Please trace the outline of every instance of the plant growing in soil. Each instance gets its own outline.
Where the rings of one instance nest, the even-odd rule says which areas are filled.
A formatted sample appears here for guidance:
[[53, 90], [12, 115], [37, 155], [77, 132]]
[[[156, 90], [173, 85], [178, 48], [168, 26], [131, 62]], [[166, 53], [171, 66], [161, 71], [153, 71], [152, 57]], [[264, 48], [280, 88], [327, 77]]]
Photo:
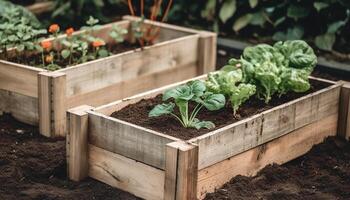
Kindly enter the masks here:
[[[210, 129], [215, 127], [214, 123], [210, 121], [202, 121], [196, 118], [198, 114], [203, 107], [211, 111], [219, 110], [225, 106], [225, 96], [221, 94], [215, 94], [211, 92], [206, 91], [206, 86], [204, 82], [197, 80], [188, 83], [166, 91], [163, 95], [163, 101], [173, 100], [173, 102], [169, 102], [160, 104], [154, 107], [149, 113], [149, 117], [157, 117], [163, 115], [171, 115], [181, 123], [181, 125], [187, 128], [194, 128], [198, 129], [205, 128]], [[196, 103], [196, 105], [190, 114], [189, 111], [189, 102], [191, 101]], [[177, 106], [179, 112], [178, 116], [174, 111], [175, 106]]]
[[208, 74], [208, 80], [206, 81], [206, 85], [209, 91], [218, 94], [224, 94], [230, 101], [233, 111], [234, 116], [236, 116], [236, 112], [241, 104], [248, 100], [250, 97], [256, 93], [256, 86], [248, 83], [242, 83], [243, 78], [243, 74], [241, 69], [235, 66], [231, 65], [225, 65], [220, 71]]
[[233, 66], [237, 66], [241, 68], [243, 73], [243, 82], [252, 84], [256, 86], [258, 97], [265, 100], [265, 104], [269, 102], [274, 94], [282, 95], [290, 91], [297, 92], [305, 92], [310, 89], [308, 77], [313, 70], [317, 62], [317, 58], [313, 50], [305, 41], [299, 40], [291, 40], [293, 41], [278, 42], [273, 46], [265, 44], [261, 44], [251, 47], [247, 47], [244, 51], [242, 57], [239, 59], [230, 59], [229, 64]]
[[[0, 25], [0, 38], [1, 58], [8, 60], [8, 52], [10, 49], [16, 54], [15, 59], [21, 62], [20, 55], [26, 51], [40, 50], [40, 46], [38, 44], [41, 39], [40, 36], [46, 33], [46, 30], [36, 28], [32, 26], [32, 22], [27, 18], [21, 16], [21, 10], [17, 7], [9, 7], [0, 17], [1, 24]], [[25, 56], [26, 58], [26, 54], [22, 54]]]

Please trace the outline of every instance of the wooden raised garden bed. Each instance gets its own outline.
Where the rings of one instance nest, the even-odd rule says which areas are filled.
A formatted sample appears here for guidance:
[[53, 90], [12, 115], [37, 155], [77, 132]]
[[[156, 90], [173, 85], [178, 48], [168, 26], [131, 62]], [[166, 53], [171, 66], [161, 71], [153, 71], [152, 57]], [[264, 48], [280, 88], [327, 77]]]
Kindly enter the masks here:
[[[66, 110], [70, 108], [85, 104], [96, 106], [130, 96], [140, 92], [197, 76], [214, 70], [216, 59], [216, 34], [209, 32], [194, 30], [146, 20], [145, 23], [160, 28], [160, 34], [155, 44], [141, 49], [131, 50], [101, 59], [54, 71], [49, 71], [42, 69], [0, 60], [0, 112], [12, 113], [14, 117], [23, 122], [40, 126], [40, 133], [46, 136], [65, 136], [66, 116]], [[107, 42], [111, 40], [108, 35], [108, 31], [114, 24], [107, 24], [96, 34]], [[126, 16], [123, 21], [113, 23], [131, 30], [131, 22], [139, 18]], [[126, 40], [134, 40], [130, 34], [126, 36]]]
[[[170, 88], [186, 83], [186, 81], [161, 88], [97, 108], [86, 106], [77, 107], [68, 112], [69, 134], [67, 138], [67, 155], [69, 178], [78, 181], [88, 176], [146, 199], [203, 199], [208, 192], [212, 192], [237, 175], [253, 175], [265, 166], [274, 163], [282, 164], [307, 152], [315, 144], [321, 143], [326, 137], [337, 135], [339, 106], [342, 83], [310, 78], [326, 84], [325, 88], [272, 108], [205, 134], [188, 140], [183, 140], [162, 133], [111, 117], [111, 114], [143, 99], [153, 98]], [[194, 79], [205, 79], [205, 75]]]

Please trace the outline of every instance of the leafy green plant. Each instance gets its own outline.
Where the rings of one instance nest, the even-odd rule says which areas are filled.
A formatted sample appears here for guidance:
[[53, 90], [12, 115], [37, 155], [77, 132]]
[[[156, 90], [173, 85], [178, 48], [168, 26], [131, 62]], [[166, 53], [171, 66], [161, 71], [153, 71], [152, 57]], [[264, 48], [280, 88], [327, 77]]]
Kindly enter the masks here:
[[125, 36], [128, 32], [128, 30], [119, 26], [115, 25], [114, 26], [113, 24], [112, 29], [109, 34], [110, 37], [114, 39], [117, 43], [120, 43], [124, 41], [124, 38]]
[[251, 47], [246, 47], [240, 60], [232, 59], [228, 62], [232, 65], [239, 65], [242, 69], [244, 75], [243, 80], [246, 83], [250, 83], [256, 86], [258, 97], [264, 99], [267, 104], [275, 93], [282, 95], [290, 91], [297, 92], [304, 92], [310, 89], [310, 85], [308, 79], [316, 64], [317, 58], [312, 49], [305, 41], [299, 40], [294, 40], [292, 41], [278, 42], [273, 46], [265, 44], [261, 44]]
[[230, 101], [233, 111], [234, 116], [236, 116], [236, 113], [239, 107], [252, 96], [256, 93], [256, 86], [248, 83], [242, 83], [243, 79], [243, 73], [241, 69], [240, 70], [240, 65], [235, 65], [238, 63], [230, 63], [233, 65], [227, 65], [217, 72], [209, 73], [208, 75], [208, 79], [206, 82], [207, 90], [216, 94], [224, 94]]
[[[166, 91], [163, 95], [163, 101], [173, 100], [172, 102], [164, 103], [158, 105], [153, 108], [149, 113], [149, 117], [157, 117], [163, 115], [171, 115], [181, 123], [183, 127], [190, 128], [194, 128], [198, 129], [205, 128], [209, 129], [215, 127], [215, 123], [208, 121], [202, 121], [196, 118], [198, 114], [203, 107], [211, 111], [219, 110], [225, 106], [225, 96], [221, 94], [214, 94], [210, 92], [206, 91], [206, 86], [204, 82], [197, 80], [188, 83]], [[189, 112], [189, 102], [191, 101], [196, 103], [195, 107], [190, 114]], [[175, 114], [174, 109], [176, 105], [179, 112], [179, 116]]]
[[8, 54], [9, 49], [16, 54], [15, 59], [19, 60], [19, 54], [21, 54], [25, 51], [31, 51], [40, 50], [38, 43], [41, 39], [42, 35], [46, 34], [46, 30], [36, 28], [32, 26], [32, 22], [27, 18], [22, 15], [22, 9], [18, 7], [14, 6], [5, 10], [0, 16], [0, 21], [2, 22], [0, 25], [0, 42], [1, 56], [4, 59], [9, 59]]

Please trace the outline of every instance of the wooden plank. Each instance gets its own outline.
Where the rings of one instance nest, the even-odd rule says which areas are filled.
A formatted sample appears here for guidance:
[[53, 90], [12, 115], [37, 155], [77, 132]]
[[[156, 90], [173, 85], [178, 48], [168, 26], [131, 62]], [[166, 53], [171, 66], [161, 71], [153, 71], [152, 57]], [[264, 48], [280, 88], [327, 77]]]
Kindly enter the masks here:
[[89, 112], [89, 142], [96, 146], [121, 155], [147, 164], [161, 169], [165, 169], [165, 152], [166, 144], [178, 140], [178, 139], [144, 128], [132, 124], [110, 117], [93, 112]]
[[1, 89], [13, 92], [27, 96], [37, 98], [38, 96], [38, 73], [45, 70], [43, 70], [37, 69], [29, 67], [25, 67], [24, 65], [20, 65], [13, 63], [1, 60], [0, 61], [0, 89]]
[[68, 170], [68, 175], [70, 179], [75, 181], [79, 181], [87, 177], [88, 173], [88, 115], [86, 111], [93, 108], [85, 105], [69, 110], [67, 116], [68, 131], [66, 143], [67, 160]]
[[[131, 51], [101, 59], [78, 65], [74, 67], [67, 68], [61, 71], [67, 74], [67, 96], [82, 94], [103, 88], [113, 84], [134, 79], [140, 76], [152, 74], [175, 68], [192, 64], [197, 66], [198, 58], [197, 53], [198, 41], [198, 35], [193, 35], [171, 41], [171, 43], [163, 43], [143, 48], [145, 50]], [[186, 49], [182, 47], [186, 45]]]
[[112, 153], [101, 148], [89, 144], [89, 176], [110, 185], [131, 193], [139, 197], [146, 199], [152, 199], [157, 200], [163, 199], [164, 191], [164, 171], [159, 169], [154, 168], [136, 161], [114, 153]]
[[341, 91], [339, 107], [339, 117], [338, 130], [338, 134], [339, 136], [348, 140], [350, 140], [350, 83], [348, 82], [343, 82], [343, 87], [342, 85]]
[[337, 123], [338, 115], [334, 114], [327, 117], [289, 133], [281, 137], [237, 155], [208, 167], [203, 169], [198, 172], [198, 187], [197, 196], [199, 199], [203, 199], [206, 193], [213, 192], [227, 182], [233, 177], [238, 175], [251, 176], [255, 175], [256, 173], [267, 165], [275, 163], [282, 164], [300, 156], [309, 151], [313, 145], [321, 143], [326, 137], [336, 135], [337, 129]]
[[65, 137], [66, 133], [66, 112], [67, 108], [66, 103], [66, 74], [58, 72], [54, 72], [52, 75], [52, 117], [52, 130], [55, 137]]
[[0, 90], [0, 114], [3, 113], [11, 113], [14, 118], [20, 121], [28, 124], [37, 126], [38, 124], [39, 119], [38, 110], [38, 98], [32, 97], [1, 89]]
[[197, 75], [197, 69], [195, 65], [190, 64], [186, 66], [181, 66], [171, 69], [160, 72], [147, 75], [143, 75], [133, 79], [127, 81], [123, 81], [106, 87], [101, 89], [86, 93], [69, 97], [68, 96], [67, 103], [68, 108], [74, 107], [83, 104], [88, 104], [93, 106], [97, 106], [102, 105], [124, 98], [149, 90], [180, 81], [193, 77]]
[[177, 173], [178, 155], [178, 149], [176, 145], [177, 143], [178, 142], [175, 142], [167, 144], [166, 149], [166, 155], [165, 160], [166, 158], [165, 169], [165, 175], [164, 194], [164, 200], [175, 200], [176, 198]]
[[214, 71], [216, 67], [216, 56], [217, 44], [216, 46], [217, 40], [217, 35], [214, 33], [205, 31], [201, 31], [203, 32], [200, 32], [200, 36], [198, 48], [199, 52], [199, 57], [198, 70], [199, 70], [198, 74], [205, 74]]
[[39, 133], [47, 137], [51, 137], [52, 136], [51, 125], [51, 108], [52, 110], [51, 104], [52, 98], [51, 97], [52, 92], [51, 83], [51, 77], [50, 72], [42, 72], [38, 74], [38, 86], [39, 94], [38, 92], [39, 99], [38, 97], [39, 105]]
[[337, 84], [305, 96], [261, 113], [244, 120], [238, 122], [206, 134], [190, 140], [190, 141], [199, 145], [199, 170], [216, 163], [231, 157], [249, 149], [274, 139], [296, 129], [328, 116], [338, 113], [339, 97], [341, 84]]
[[197, 184], [198, 166], [198, 146], [182, 141], [178, 141], [167, 144], [167, 153], [165, 175], [165, 186], [164, 199], [169, 200], [179, 200], [196, 199]]

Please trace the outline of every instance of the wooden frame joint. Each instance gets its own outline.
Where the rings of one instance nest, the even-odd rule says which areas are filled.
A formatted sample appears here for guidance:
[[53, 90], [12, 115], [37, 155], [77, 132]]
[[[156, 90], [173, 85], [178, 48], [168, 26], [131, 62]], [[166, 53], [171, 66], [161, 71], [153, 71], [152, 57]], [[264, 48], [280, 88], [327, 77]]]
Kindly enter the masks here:
[[196, 199], [197, 191], [198, 167], [198, 146], [194, 144], [182, 141], [178, 141], [167, 144], [166, 149], [166, 159], [164, 195], [164, 199], [169, 200], [179, 200]]
[[67, 122], [68, 128], [66, 140], [67, 165], [68, 175], [70, 179], [75, 181], [79, 181], [87, 177], [88, 173], [88, 114], [89, 113], [85, 112], [94, 108], [90, 106], [84, 105], [68, 110], [67, 115]]
[[350, 140], [350, 82], [342, 81], [339, 82], [343, 84], [341, 88], [341, 89], [339, 105], [339, 109], [338, 128], [338, 136], [347, 139], [345, 140]]

